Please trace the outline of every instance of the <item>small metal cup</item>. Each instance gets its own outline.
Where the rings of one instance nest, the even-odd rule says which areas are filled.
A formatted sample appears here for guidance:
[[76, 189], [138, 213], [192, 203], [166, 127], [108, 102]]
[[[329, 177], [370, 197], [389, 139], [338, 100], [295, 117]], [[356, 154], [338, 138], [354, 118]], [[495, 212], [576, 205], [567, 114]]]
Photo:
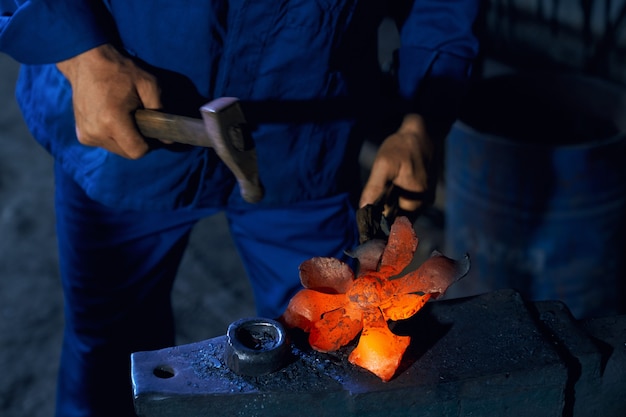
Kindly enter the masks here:
[[224, 354], [224, 359], [228, 367], [236, 374], [250, 376], [262, 376], [276, 371], [284, 366], [289, 355], [289, 345], [285, 329], [278, 321], [257, 317], [241, 319], [230, 324], [227, 333], [227, 341]]

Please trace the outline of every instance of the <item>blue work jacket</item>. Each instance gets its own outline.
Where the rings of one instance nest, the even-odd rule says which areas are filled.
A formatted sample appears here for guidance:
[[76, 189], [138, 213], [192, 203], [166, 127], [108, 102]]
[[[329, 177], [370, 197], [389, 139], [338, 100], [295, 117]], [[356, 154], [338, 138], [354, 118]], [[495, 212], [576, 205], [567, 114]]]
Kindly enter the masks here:
[[[152, 150], [140, 160], [128, 160], [102, 149], [80, 145], [75, 136], [70, 85], [53, 64], [107, 42], [117, 46], [159, 77], [165, 111], [196, 117], [200, 106], [214, 98], [231, 95], [240, 99], [257, 148], [260, 178], [267, 192], [260, 205], [277, 205], [327, 197], [351, 190], [359, 176], [358, 155], [363, 138], [374, 131], [370, 122], [382, 118], [388, 105], [381, 98], [381, 80], [377, 44], [378, 25], [389, 12], [398, 12], [401, 39], [396, 72], [400, 110], [429, 112], [431, 99], [439, 97], [436, 80], [466, 80], [479, 45], [473, 31], [479, 0], [424, 0], [389, 2], [384, 0], [192, 0], [183, 2], [170, 0], [0, 0], [0, 50], [22, 63], [16, 97], [33, 136], [62, 164], [94, 200], [117, 207], [132, 209], [158, 209], [245, 204], [237, 194], [235, 178], [209, 147], [165, 146]], [[388, 10], [392, 2], [397, 10]]]

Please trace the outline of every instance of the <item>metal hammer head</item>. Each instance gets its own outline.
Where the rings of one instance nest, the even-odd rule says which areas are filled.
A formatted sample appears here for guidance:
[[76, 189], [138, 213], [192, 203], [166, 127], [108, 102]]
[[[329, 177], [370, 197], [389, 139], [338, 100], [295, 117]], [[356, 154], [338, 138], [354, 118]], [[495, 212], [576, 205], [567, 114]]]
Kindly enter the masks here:
[[200, 109], [208, 135], [215, 151], [222, 160], [231, 170], [237, 179], [240, 187], [242, 197], [246, 202], [254, 203], [259, 202], [265, 193], [259, 179], [256, 150], [245, 119], [237, 98], [231, 97], [221, 97], [206, 104]]
[[264, 191], [259, 179], [256, 152], [255, 147], [237, 98], [231, 97], [224, 97], [213, 100], [200, 108], [203, 120], [152, 110], [140, 109], [135, 112], [135, 119], [139, 130], [145, 137], [197, 146], [212, 147], [224, 163], [228, 166], [235, 176], [239, 184], [242, 197], [246, 202], [255, 203], [262, 199]]

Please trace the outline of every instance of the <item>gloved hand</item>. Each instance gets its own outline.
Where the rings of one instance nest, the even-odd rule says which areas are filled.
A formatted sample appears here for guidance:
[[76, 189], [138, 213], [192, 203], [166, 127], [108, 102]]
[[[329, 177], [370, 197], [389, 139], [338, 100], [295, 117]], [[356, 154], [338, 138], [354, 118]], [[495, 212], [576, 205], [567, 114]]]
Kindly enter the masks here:
[[[427, 132], [423, 118], [417, 114], [409, 114], [404, 117], [402, 124], [396, 132], [385, 139], [379, 148], [373, 164], [369, 178], [362, 192], [359, 205], [361, 208], [371, 204], [385, 203], [387, 212], [382, 213], [387, 217], [394, 217], [398, 215], [405, 215], [413, 222], [424, 207], [432, 202], [432, 197], [434, 190], [428, 189], [432, 182], [430, 177], [434, 162], [434, 144]], [[395, 207], [398, 212], [388, 212]]]
[[105, 44], [87, 51], [65, 61], [57, 63], [57, 67], [71, 83], [77, 138], [83, 145], [101, 147], [119, 155], [131, 159], [137, 159], [149, 152], [149, 145], [137, 129], [133, 114], [138, 108], [161, 109], [160, 90], [156, 78], [140, 68], [130, 59], [124, 56], [111, 45]]

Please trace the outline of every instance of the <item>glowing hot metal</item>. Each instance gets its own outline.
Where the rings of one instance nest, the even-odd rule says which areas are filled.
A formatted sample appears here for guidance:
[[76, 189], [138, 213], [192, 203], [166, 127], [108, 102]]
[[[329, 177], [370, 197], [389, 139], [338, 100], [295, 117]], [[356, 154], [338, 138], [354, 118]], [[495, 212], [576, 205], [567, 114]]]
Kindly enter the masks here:
[[300, 267], [300, 278], [304, 288], [293, 297], [281, 319], [289, 328], [297, 327], [309, 333], [309, 343], [313, 349], [322, 352], [335, 351], [348, 344], [360, 334], [358, 343], [349, 356], [350, 362], [374, 373], [384, 381], [388, 381], [393, 377], [410, 342], [410, 337], [397, 335], [390, 330], [388, 322], [408, 319], [421, 309], [429, 299], [441, 296], [449, 286], [467, 274], [469, 267], [469, 256], [458, 262], [436, 252], [417, 269], [399, 276], [412, 260], [419, 241], [410, 222], [406, 217], [398, 217], [392, 225], [387, 243], [371, 240], [357, 248], [353, 253], [359, 261], [359, 270], [357, 276], [346, 263], [334, 258], [316, 257], [303, 262]]

